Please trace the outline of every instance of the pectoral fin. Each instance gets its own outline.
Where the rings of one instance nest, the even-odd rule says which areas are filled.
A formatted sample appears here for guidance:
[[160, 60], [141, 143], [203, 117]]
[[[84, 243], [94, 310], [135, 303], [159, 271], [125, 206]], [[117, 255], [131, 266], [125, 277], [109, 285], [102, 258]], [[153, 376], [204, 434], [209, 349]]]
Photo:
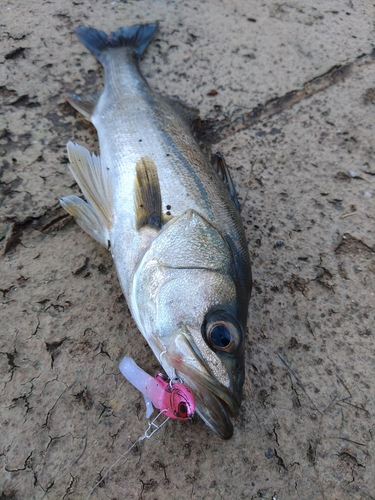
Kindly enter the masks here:
[[69, 142], [67, 147], [70, 163], [69, 167], [73, 176], [81, 189], [88, 203], [75, 196], [70, 196], [62, 199], [61, 204], [70, 214], [74, 216], [78, 224], [89, 234], [106, 247], [108, 247], [109, 231], [112, 225], [113, 210], [112, 209], [112, 191], [110, 175], [110, 171], [100, 160], [97, 156], [88, 152], [85, 148], [71, 142]]
[[143, 157], [136, 163], [135, 197], [136, 227], [138, 231], [144, 226], [149, 226], [156, 229], [161, 229], [161, 197], [160, 186], [156, 166], [153, 160], [149, 157]]

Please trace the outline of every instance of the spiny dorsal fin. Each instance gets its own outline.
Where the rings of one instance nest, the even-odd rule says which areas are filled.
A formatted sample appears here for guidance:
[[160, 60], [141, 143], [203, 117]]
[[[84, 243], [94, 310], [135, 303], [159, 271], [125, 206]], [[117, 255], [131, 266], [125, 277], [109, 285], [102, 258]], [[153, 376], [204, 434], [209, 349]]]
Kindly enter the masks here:
[[98, 92], [90, 96], [83, 97], [83, 96], [75, 94], [67, 94], [67, 100], [71, 106], [75, 108], [79, 112], [89, 121], [91, 121], [91, 117], [94, 109], [98, 101], [101, 94], [102, 93]]
[[156, 166], [153, 160], [149, 157], [145, 156], [140, 159], [136, 165], [135, 195], [136, 227], [138, 230], [147, 225], [157, 229], [161, 229], [161, 197], [160, 186]]
[[227, 187], [230, 194], [235, 204], [236, 208], [240, 211], [240, 204], [238, 200], [235, 188], [232, 180], [230, 174], [228, 167], [223, 157], [220, 152], [217, 152], [211, 156], [211, 161], [212, 165], [219, 176]]

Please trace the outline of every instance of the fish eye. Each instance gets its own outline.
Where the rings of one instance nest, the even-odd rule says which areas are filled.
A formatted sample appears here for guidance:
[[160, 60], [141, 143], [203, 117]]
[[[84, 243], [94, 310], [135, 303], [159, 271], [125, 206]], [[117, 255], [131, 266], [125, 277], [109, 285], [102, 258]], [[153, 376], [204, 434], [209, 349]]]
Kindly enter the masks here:
[[205, 327], [205, 338], [208, 344], [214, 349], [224, 352], [233, 353], [242, 342], [243, 336], [241, 328], [236, 319], [225, 313], [215, 313], [208, 318]]
[[216, 346], [220, 348], [226, 348], [230, 343], [230, 332], [226, 325], [222, 324], [218, 324], [214, 325], [210, 332], [210, 334], [211, 342]]

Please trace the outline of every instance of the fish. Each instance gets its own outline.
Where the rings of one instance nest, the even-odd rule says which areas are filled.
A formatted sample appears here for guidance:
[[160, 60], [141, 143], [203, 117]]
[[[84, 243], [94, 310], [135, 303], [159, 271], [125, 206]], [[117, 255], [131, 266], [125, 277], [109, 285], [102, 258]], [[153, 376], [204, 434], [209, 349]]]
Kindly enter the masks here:
[[108, 35], [100, 30], [85, 26], [76, 27], [77, 37], [104, 67], [104, 88], [101, 93], [89, 96], [72, 94], [67, 97], [70, 104], [95, 126], [98, 134], [100, 157], [72, 141], [67, 144], [70, 170], [85, 198], [70, 194], [60, 200], [62, 206], [86, 232], [111, 252], [119, 281], [131, 313], [139, 329], [170, 379], [179, 377], [194, 394], [198, 416], [222, 439], [229, 439], [233, 434], [233, 418], [238, 415], [242, 401], [245, 372], [245, 335], [252, 282], [249, 252], [236, 193], [226, 162], [221, 154], [208, 155], [201, 148], [192, 133], [191, 124], [198, 111], [176, 99], [163, 96], [150, 88], [140, 69], [140, 58], [158, 30], [157, 22], [123, 27]]
[[195, 401], [194, 396], [190, 389], [183, 384], [179, 378], [172, 379], [168, 382], [162, 374], [158, 373], [153, 377], [139, 367], [131, 357], [125, 356], [120, 363], [119, 368], [124, 377], [136, 388], [143, 394], [146, 407], [146, 418], [150, 418], [154, 411], [154, 407], [158, 409], [168, 418], [184, 420], [190, 420], [194, 417], [195, 409]]

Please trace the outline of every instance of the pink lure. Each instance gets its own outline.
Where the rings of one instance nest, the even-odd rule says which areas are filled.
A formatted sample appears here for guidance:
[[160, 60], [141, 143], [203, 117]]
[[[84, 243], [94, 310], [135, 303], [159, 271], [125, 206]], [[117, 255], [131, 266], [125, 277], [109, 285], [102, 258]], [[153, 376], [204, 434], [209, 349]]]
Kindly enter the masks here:
[[131, 357], [124, 357], [119, 366], [120, 370], [124, 377], [142, 393], [145, 399], [146, 407], [146, 417], [149, 418], [153, 411], [153, 406], [162, 411], [166, 417], [184, 420], [188, 420], [193, 418], [195, 411], [195, 402], [193, 394], [189, 388], [182, 383], [179, 379], [168, 381], [164, 379], [162, 375], [158, 374], [154, 377], [151, 376], [139, 367]]

